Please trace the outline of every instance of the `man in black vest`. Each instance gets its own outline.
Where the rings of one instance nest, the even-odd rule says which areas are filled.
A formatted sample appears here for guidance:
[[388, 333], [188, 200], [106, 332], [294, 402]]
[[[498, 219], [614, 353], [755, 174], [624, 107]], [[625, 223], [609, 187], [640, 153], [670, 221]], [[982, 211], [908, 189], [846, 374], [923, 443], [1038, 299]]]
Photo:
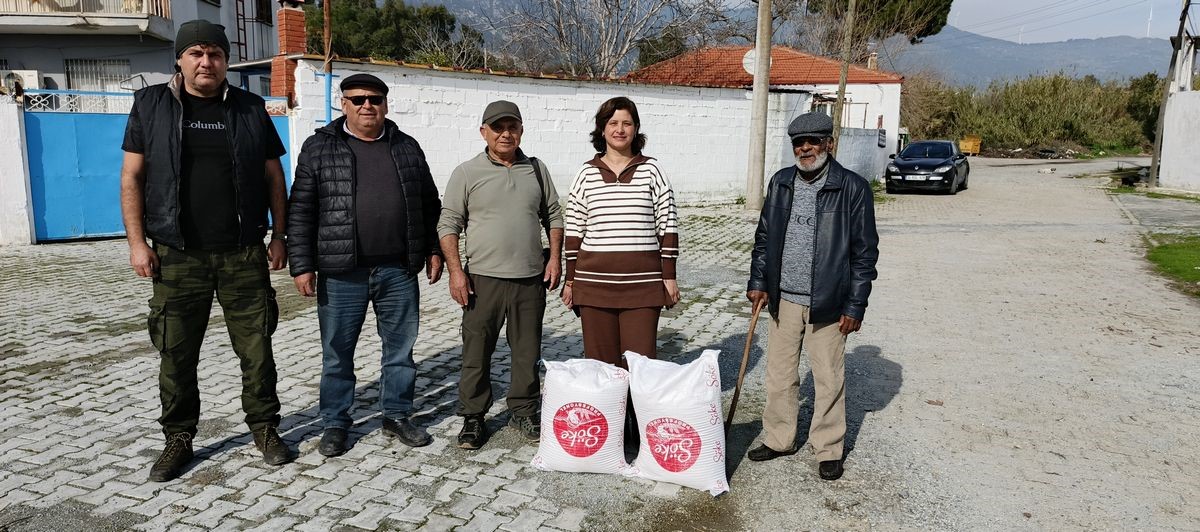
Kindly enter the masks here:
[[340, 84], [343, 116], [319, 129], [305, 141], [298, 160], [289, 206], [289, 256], [295, 284], [301, 295], [317, 298], [323, 358], [319, 408], [325, 430], [318, 451], [327, 457], [346, 453], [355, 390], [354, 355], [369, 302], [374, 308], [381, 345], [379, 396], [384, 432], [415, 448], [433, 442], [426, 430], [412, 422], [416, 369], [412, 354], [419, 327], [419, 284], [416, 276], [423, 267], [430, 285], [440, 279], [442, 264], [436, 229], [441, 203], [424, 154], [416, 140], [386, 118], [388, 87], [382, 80], [366, 73], [347, 76]]
[[[229, 43], [222, 26], [196, 19], [180, 25], [175, 44], [178, 73], [168, 82], [136, 91], [122, 148], [125, 152], [121, 174], [121, 201], [132, 266], [138, 276], [154, 278], [148, 323], [152, 342], [161, 355], [159, 385], [162, 404], [161, 424], [167, 444], [149, 474], [150, 481], [168, 481], [179, 477], [193, 457], [192, 447], [200, 412], [197, 366], [215, 291], [224, 314], [225, 324], [242, 369], [242, 406], [255, 443], [269, 466], [287, 463], [291, 453], [277, 433], [280, 405], [276, 391], [277, 375], [270, 342], [278, 317], [278, 310], [267, 269], [279, 270], [286, 265], [285, 232], [286, 191], [280, 158], [286, 152], [265, 110], [264, 99], [226, 83]], [[269, 207], [274, 224], [270, 246], [264, 246]]]

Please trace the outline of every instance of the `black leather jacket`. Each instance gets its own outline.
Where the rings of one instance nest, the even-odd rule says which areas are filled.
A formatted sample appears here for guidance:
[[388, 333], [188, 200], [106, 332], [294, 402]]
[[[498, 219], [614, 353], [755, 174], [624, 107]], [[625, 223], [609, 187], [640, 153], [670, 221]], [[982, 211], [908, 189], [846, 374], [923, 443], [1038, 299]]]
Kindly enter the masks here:
[[[141, 146], [145, 158], [144, 215], [145, 232], [153, 241], [181, 250], [185, 245], [179, 218], [181, 210], [179, 194], [182, 154], [182, 104], [179, 96], [181, 76], [177, 74], [167, 83], [150, 86], [134, 92], [134, 104], [126, 130], [126, 142]], [[268, 228], [269, 193], [265, 170], [269, 144], [266, 135], [276, 135], [261, 97], [238, 88], [227, 85], [223, 93], [225, 117], [231, 147], [238, 218], [240, 230], [239, 241], [242, 246], [261, 244]]]
[[[837, 322], [842, 314], [862, 321], [871, 291], [871, 282], [877, 277], [878, 239], [874, 218], [873, 193], [869, 184], [865, 179], [843, 167], [831, 158], [825, 184], [817, 193], [816, 234], [815, 254], [813, 262], [813, 288], [810, 320], [814, 323]], [[765, 291], [769, 297], [769, 311], [774, 318], [778, 316], [783, 247], [792, 208], [793, 184], [799, 170], [793, 166], [778, 171], [771, 179], [755, 236], [748, 290]]]
[[[354, 154], [344, 136], [345, 117], [341, 117], [319, 129], [304, 142], [295, 172], [288, 208], [288, 251], [291, 276], [318, 271], [328, 274], [344, 273], [357, 267], [357, 248], [355, 226], [355, 165]], [[399, 130], [394, 122], [387, 120], [385, 125], [392, 158], [400, 177], [407, 218], [405, 226], [392, 229], [406, 233], [406, 266], [410, 274], [419, 273], [430, 255], [441, 255], [436, 228], [441, 209], [439, 195], [423, 152], [415, 139]]]

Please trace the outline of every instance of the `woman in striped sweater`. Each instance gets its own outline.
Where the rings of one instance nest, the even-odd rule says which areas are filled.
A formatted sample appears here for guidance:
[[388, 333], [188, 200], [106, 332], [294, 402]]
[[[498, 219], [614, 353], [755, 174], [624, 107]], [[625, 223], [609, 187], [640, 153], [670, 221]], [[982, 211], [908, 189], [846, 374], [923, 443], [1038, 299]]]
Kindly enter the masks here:
[[679, 246], [676, 209], [670, 184], [655, 160], [641, 153], [647, 139], [640, 131], [640, 121], [635, 103], [624, 97], [615, 97], [602, 104], [595, 116], [595, 128], [590, 136], [598, 155], [582, 166], [570, 188], [565, 219], [566, 282], [562, 291], [563, 303], [577, 310], [582, 320], [585, 356], [627, 368], [621, 356], [626, 349], [651, 358], [656, 357], [656, 337], [660, 311], [677, 303], [680, 296], [675, 277]]

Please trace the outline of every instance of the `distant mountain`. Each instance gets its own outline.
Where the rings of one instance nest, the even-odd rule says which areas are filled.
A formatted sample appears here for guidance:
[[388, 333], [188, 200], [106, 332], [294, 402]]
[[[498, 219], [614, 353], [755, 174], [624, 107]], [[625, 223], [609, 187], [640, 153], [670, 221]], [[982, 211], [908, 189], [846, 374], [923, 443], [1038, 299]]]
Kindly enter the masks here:
[[985, 87], [992, 82], [1060, 72], [1079, 77], [1090, 74], [1102, 80], [1122, 80], [1152, 72], [1165, 75], [1170, 63], [1171, 45], [1167, 39], [1112, 37], [1092, 39], [1074, 39], [1060, 42], [1023, 44], [987, 37], [946, 26], [941, 32], [902, 52], [889, 63], [887, 57], [881, 57], [881, 67], [905, 73], [928, 69], [941, 73], [949, 83]]

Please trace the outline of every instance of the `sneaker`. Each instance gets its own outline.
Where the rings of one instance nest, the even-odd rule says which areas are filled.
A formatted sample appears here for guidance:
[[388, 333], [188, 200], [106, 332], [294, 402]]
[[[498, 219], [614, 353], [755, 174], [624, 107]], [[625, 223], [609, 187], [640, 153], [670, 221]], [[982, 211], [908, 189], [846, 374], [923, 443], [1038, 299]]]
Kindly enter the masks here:
[[484, 421], [484, 416], [480, 415], [464, 416], [463, 426], [458, 436], [458, 447], [472, 450], [481, 448], [485, 441], [486, 435], [486, 427]]
[[165, 482], [176, 479], [182, 474], [185, 467], [189, 464], [193, 457], [192, 442], [192, 435], [188, 433], [174, 433], [167, 436], [164, 449], [152, 467], [149, 474], [149, 480], [153, 482]]
[[319, 443], [318, 451], [324, 456], [329, 457], [339, 456], [348, 451], [348, 434], [346, 429], [334, 427], [326, 428]]
[[422, 447], [432, 443], [432, 438], [425, 429], [415, 425], [407, 418], [395, 420], [385, 417], [383, 419], [383, 431], [397, 438], [404, 444], [411, 447]]
[[278, 434], [275, 426], [269, 426], [261, 429], [252, 431], [255, 444], [258, 449], [263, 455], [263, 462], [269, 465], [276, 466], [287, 463], [291, 457], [290, 451]]
[[530, 442], [538, 442], [540, 439], [540, 416], [535, 414], [530, 416], [522, 416], [513, 414], [510, 418], [508, 425], [517, 430], [520, 435]]

